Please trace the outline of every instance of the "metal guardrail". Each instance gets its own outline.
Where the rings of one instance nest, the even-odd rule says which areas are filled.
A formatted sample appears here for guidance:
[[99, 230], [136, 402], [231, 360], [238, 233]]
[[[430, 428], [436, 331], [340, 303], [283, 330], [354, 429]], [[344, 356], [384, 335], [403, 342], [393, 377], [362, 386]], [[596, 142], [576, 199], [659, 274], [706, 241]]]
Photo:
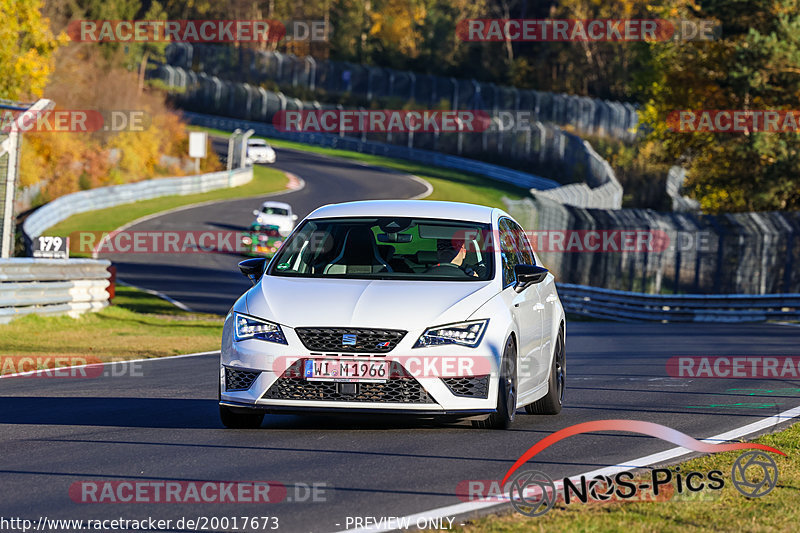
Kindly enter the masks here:
[[[502, 127], [503, 122], [494, 109], [490, 126], [481, 132], [344, 132], [323, 134], [281, 131], [271, 124], [279, 112], [313, 110], [344, 110], [343, 106], [292, 98], [244, 83], [220, 79], [204, 73], [166, 65], [159, 65], [147, 74], [152, 79], [161, 79], [173, 91], [173, 101], [190, 115], [215, 116], [236, 120], [250, 128], [263, 127], [262, 134], [325, 146], [336, 142], [346, 149], [386, 155], [430, 163], [460, 170], [468, 170], [530, 189], [535, 194], [547, 189], [546, 196], [562, 203], [593, 208], [619, 209], [622, 204], [623, 189], [610, 165], [597, 154], [588, 142], [553, 125], [536, 120], [514, 128]], [[544, 175], [557, 176], [559, 182], [571, 184], [562, 187], [554, 180], [496, 165], [495, 161], [514, 162]]]
[[[500, 128], [500, 121], [495, 117], [488, 129], [478, 134], [447, 132], [440, 133], [356, 132], [345, 133], [289, 132], [280, 130], [270, 123], [279, 112], [345, 108], [291, 98], [242, 83], [226, 81], [174, 67], [168, 68], [182, 71], [179, 84], [169, 87], [182, 89], [173, 95], [175, 102], [191, 116], [229, 120], [227, 128], [247, 127], [273, 137], [413, 160], [473, 172], [530, 189], [537, 193], [543, 190], [556, 201], [585, 207], [619, 209], [622, 204], [623, 189], [609, 164], [594, 151], [589, 143], [572, 134], [551, 125], [535, 122], [515, 131], [505, 131]], [[542, 173], [561, 177], [563, 182], [576, 181], [563, 187], [554, 180], [479, 160], [487, 158], [491, 161], [517, 161]], [[158, 78], [163, 66], [150, 74]], [[171, 82], [178, 83], [173, 76], [167, 76]]]
[[666, 184], [666, 194], [672, 199], [672, 210], [675, 212], [700, 212], [700, 205], [698, 201], [692, 198], [683, 195], [682, 190], [686, 177], [687, 172], [684, 168], [677, 166], [672, 166], [668, 172]]
[[417, 148], [363, 140], [356, 138], [331, 134], [281, 131], [271, 124], [190, 112], [185, 112], [184, 116], [191, 124], [230, 131], [236, 128], [255, 130], [256, 134], [281, 139], [326, 147], [410, 160], [437, 166], [470, 172], [489, 177], [496, 180], [526, 188], [535, 188], [541, 190], [556, 190], [561, 186], [556, 181], [504, 167], [470, 159]]
[[[0, 325], [19, 316], [29, 314], [49, 315], [64, 314], [75, 316], [88, 311], [97, 311], [108, 305], [109, 261], [84, 259], [54, 260], [21, 258], [0, 260]], [[234, 187], [251, 181], [253, 176], [252, 167], [192, 176], [155, 179], [134, 183], [87, 190], [63, 196], [39, 208], [26, 219], [22, 229], [28, 244], [48, 228], [75, 214], [163, 196], [195, 194], [226, 187]]]
[[[800, 211], [733, 213], [714, 215], [685, 212], [658, 212], [648, 209], [627, 209], [613, 210], [585, 209], [556, 202], [537, 194], [535, 198], [516, 200], [504, 199], [506, 210], [528, 230], [534, 232], [563, 232], [561, 245], [545, 236], [535, 244], [544, 263], [562, 282], [626, 291], [633, 291], [654, 294], [771, 294], [800, 292]], [[591, 249], [586, 248], [585, 235], [595, 231], [610, 232], [638, 231], [649, 235], [654, 245], [625, 250], [611, 246]]]
[[437, 109], [443, 101], [449, 103], [453, 109], [523, 110], [532, 112], [538, 121], [571, 126], [583, 133], [610, 136], [628, 141], [637, 138], [639, 126], [636, 108], [633, 104], [571, 95], [522, 89], [469, 79], [448, 77], [331, 60], [315, 59], [310, 56], [300, 57], [275, 51], [246, 49], [226, 45], [206, 44], [170, 43], [166, 48], [167, 67], [162, 74], [164, 81], [171, 85], [185, 81], [188, 71], [194, 66], [213, 75], [257, 85], [270, 80], [285, 90], [301, 89], [318, 92], [322, 96], [355, 95], [369, 102], [378, 102], [385, 99], [414, 102]]
[[573, 284], [558, 283], [558, 292], [566, 311], [580, 315], [617, 321], [638, 322], [646, 321], [663, 322], [726, 322], [730, 323], [763, 322], [769, 320], [800, 320], [800, 294], [742, 295], [719, 295], [699, 294], [659, 295], [613, 290]]
[[158, 178], [134, 183], [92, 189], [62, 196], [46, 204], [27, 217], [23, 225], [23, 232], [28, 240], [32, 239], [40, 235], [48, 228], [78, 213], [106, 208], [132, 202], [166, 196], [195, 194], [222, 188], [239, 186], [252, 180], [252, 167], [228, 171], [224, 171], [185, 177]]
[[107, 269], [110, 264], [107, 260], [73, 259], [69, 260], [49, 260], [25, 258], [0, 259], [0, 324], [7, 323], [15, 318], [29, 314], [48, 315], [67, 314], [73, 317], [88, 311], [98, 311], [108, 305], [108, 288], [110, 274]]

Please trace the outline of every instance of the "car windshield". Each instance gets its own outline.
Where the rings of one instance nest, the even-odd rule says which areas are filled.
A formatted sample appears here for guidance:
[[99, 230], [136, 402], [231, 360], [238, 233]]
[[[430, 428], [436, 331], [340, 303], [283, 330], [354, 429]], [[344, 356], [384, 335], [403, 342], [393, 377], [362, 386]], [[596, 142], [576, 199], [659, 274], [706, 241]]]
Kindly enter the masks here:
[[268, 215], [275, 215], [288, 216], [289, 212], [286, 208], [276, 207], [268, 206], [270, 207], [262, 207], [262, 213]]
[[256, 139], [254, 140], [249, 140], [247, 144], [251, 147], [265, 147], [269, 145], [264, 140]]
[[378, 218], [344, 218], [307, 220], [300, 228], [280, 249], [270, 264], [269, 275], [283, 276], [358, 279], [395, 279], [461, 281], [485, 281], [493, 278], [494, 270], [492, 246], [484, 241], [491, 238], [490, 225], [481, 223], [398, 217]]

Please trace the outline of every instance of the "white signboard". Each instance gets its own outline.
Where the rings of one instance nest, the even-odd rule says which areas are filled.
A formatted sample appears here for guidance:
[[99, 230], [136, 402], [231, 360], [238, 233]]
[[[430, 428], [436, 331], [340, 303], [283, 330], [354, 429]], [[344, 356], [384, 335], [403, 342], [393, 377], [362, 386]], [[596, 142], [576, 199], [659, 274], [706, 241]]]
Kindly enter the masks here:
[[68, 259], [69, 255], [69, 238], [56, 237], [50, 236], [40, 236], [32, 239], [32, 256], [35, 258], [62, 259]]
[[207, 139], [207, 132], [189, 132], [189, 156], [193, 158], [202, 158], [206, 157]]

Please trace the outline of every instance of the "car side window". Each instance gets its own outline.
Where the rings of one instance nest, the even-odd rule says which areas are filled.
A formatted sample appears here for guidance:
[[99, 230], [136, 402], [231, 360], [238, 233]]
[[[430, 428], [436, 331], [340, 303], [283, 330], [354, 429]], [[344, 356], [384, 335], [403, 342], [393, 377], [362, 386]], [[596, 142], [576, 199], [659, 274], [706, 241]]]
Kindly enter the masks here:
[[517, 252], [514, 246], [515, 238], [511, 229], [508, 225], [506, 218], [499, 221], [499, 235], [502, 264], [503, 286], [504, 288], [514, 283], [515, 278], [514, 268], [518, 262]]
[[522, 264], [534, 265], [535, 261], [531, 246], [522, 228], [517, 224], [510, 220], [506, 220], [511, 228], [514, 236], [515, 236], [514, 243], [517, 250], [518, 262]]

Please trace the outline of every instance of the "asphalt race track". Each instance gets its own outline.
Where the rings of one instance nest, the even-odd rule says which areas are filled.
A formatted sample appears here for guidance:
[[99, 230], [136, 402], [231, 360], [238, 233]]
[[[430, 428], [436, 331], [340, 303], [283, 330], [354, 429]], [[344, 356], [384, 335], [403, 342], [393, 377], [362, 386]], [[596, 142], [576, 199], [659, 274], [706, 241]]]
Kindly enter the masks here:
[[[797, 397], [754, 396], [725, 390], [742, 387], [768, 389], [798, 387], [797, 382], [666, 378], [665, 361], [671, 355], [726, 355], [743, 353], [742, 346], [759, 346], [759, 354], [793, 354], [800, 340], [800, 329], [786, 326], [621, 325], [598, 323], [571, 323], [568, 332], [568, 388], [565, 409], [556, 417], [536, 417], [519, 412], [512, 431], [475, 430], [467, 423], [435, 425], [425, 421], [351, 418], [268, 416], [260, 430], [224, 430], [218, 421], [216, 402], [217, 359], [212, 355], [141, 362], [124, 376], [87, 379], [6, 379], [0, 380], [3, 465], [0, 471], [0, 493], [6, 514], [38, 520], [40, 513], [52, 518], [137, 518], [151, 516], [161, 519], [203, 516], [278, 516], [281, 532], [323, 532], [344, 529], [348, 516], [402, 516], [460, 502], [455, 493], [460, 481], [498, 479], [527, 448], [552, 432], [575, 423], [613, 417], [658, 422], [697, 437], [708, 437], [799, 404]], [[131, 481], [217, 480], [222, 481], [276, 481], [287, 485], [292, 500], [307, 494], [305, 487], [321, 482], [326, 488], [315, 502], [285, 502], [270, 504], [81, 504], [71, 501], [68, 489], [78, 481]], [[544, 451], [530, 464], [556, 478], [619, 463], [674, 447], [655, 438], [631, 434], [603, 433], [574, 436]], [[703, 407], [743, 402], [780, 402], [776, 408], [754, 409]]]
[[[268, 416], [260, 430], [224, 430], [217, 416], [217, 360], [215, 354], [152, 360], [121, 367], [120, 374], [81, 379], [0, 379], [0, 437], [3, 453], [0, 484], [5, 513], [37, 521], [42, 514], [50, 518], [116, 518], [279, 517], [281, 532], [326, 532], [346, 529], [348, 517], [404, 516], [462, 502], [455, 490], [463, 480], [499, 480], [518, 457], [537, 441], [568, 425], [601, 419], [632, 419], [660, 423], [698, 438], [707, 438], [800, 405], [800, 380], [670, 378], [665, 367], [670, 356], [799, 355], [800, 328], [786, 325], [630, 324], [572, 321], [567, 326], [567, 395], [563, 412], [555, 417], [532, 416], [520, 411], [511, 431], [474, 430], [468, 423], [398, 419]], [[181, 256], [115, 256], [121, 280], [165, 293], [199, 311], [225, 313], [236, 297], [250, 285], [234, 267], [240, 257], [216, 254], [192, 254]], [[225, 504], [75, 503], [69, 495], [72, 484], [90, 481], [275, 481], [288, 486], [287, 499], [269, 504]], [[425, 192], [423, 186], [407, 177], [321, 157], [279, 149], [277, 167], [295, 173], [308, 183], [305, 189], [273, 197], [290, 201], [301, 217], [318, 205], [347, 199], [409, 197]], [[621, 463], [675, 447], [654, 437], [613, 432], [577, 435], [550, 447], [529, 464], [556, 479]], [[180, 211], [144, 222], [134, 229], [243, 228], [260, 201], [251, 198]], [[317, 501], [309, 501], [307, 487], [318, 484]]]

